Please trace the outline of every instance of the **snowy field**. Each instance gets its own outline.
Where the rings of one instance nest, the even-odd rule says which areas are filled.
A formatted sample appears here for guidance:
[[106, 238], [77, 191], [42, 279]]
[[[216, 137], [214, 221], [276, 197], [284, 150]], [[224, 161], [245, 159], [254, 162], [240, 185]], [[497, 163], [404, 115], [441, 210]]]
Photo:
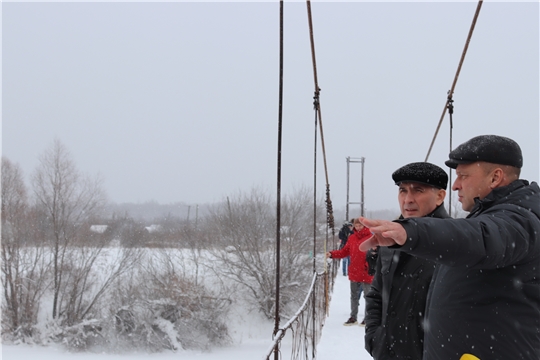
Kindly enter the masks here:
[[[117, 355], [98, 353], [70, 353], [53, 346], [48, 347], [20, 345], [2, 345], [2, 359], [7, 360], [122, 360], [130, 359], [177, 360], [187, 359], [208, 360], [242, 360], [263, 359], [270, 348], [273, 323], [251, 314], [242, 314], [236, 310], [237, 324], [231, 324], [232, 335], [235, 339], [235, 344], [228, 347], [212, 349], [208, 352], [194, 351], [186, 351], [168, 352], [148, 354], [144, 353], [116, 354]], [[338, 275], [336, 281], [331, 301], [329, 315], [324, 326], [321, 339], [317, 349], [317, 360], [331, 360], [343, 358], [361, 360], [368, 360], [372, 359], [364, 348], [364, 328], [359, 326], [342, 326], [349, 316], [349, 282], [346, 276]], [[282, 349], [282, 359], [286, 360], [291, 357], [285, 345]], [[364, 307], [364, 300], [361, 299], [359, 318]]]

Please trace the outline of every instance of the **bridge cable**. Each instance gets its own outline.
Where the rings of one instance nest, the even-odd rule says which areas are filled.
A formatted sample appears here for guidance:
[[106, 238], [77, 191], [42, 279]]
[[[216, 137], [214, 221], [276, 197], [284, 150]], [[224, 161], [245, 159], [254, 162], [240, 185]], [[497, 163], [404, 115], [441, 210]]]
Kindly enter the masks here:
[[453, 101], [453, 96], [455, 88], [465, 57], [476, 23], [480, 10], [482, 6], [483, 0], [479, 0], [477, 6], [475, 13], [468, 35], [457, 70], [451, 88], [448, 92], [447, 100], [446, 102], [432, 141], [425, 159], [425, 162], [427, 162], [435, 141], [443, 120], [447, 110], [449, 106]]
[[[315, 127], [315, 133], [317, 130], [317, 118], [318, 122], [321, 139], [321, 144], [326, 183], [326, 203], [327, 225], [331, 230], [333, 239], [335, 239], [335, 228], [332, 201], [330, 195], [330, 188], [324, 138], [322, 118], [320, 103], [320, 88], [318, 82], [313, 27], [311, 8], [311, 4], [310, 0], [306, 0], [307, 9], [312, 60], [315, 90], [314, 93]], [[329, 307], [329, 285], [327, 263], [328, 262], [324, 261], [324, 271], [327, 275], [325, 277], [325, 296], [326, 312], [328, 315]], [[314, 242], [313, 259], [314, 272], [316, 271], [315, 266], [316, 250], [315, 246], [316, 242], [316, 222], [314, 217]], [[316, 192], [315, 188], [316, 184], [316, 171], [314, 171], [314, 216], [316, 213]], [[328, 235], [328, 231], [326, 231], [326, 240], [324, 243], [324, 255], [327, 251]], [[316, 167], [316, 137], [315, 139], [315, 169]], [[313, 299], [313, 305], [315, 308], [315, 299]], [[316, 324], [314, 320], [312, 324]], [[315, 333], [314, 328], [312, 333]]]
[[[448, 102], [449, 124], [450, 123], [449, 145], [450, 150], [448, 151], [451, 152], [452, 150], [452, 145], [453, 123], [453, 114], [454, 108], [453, 104], [454, 100], [450, 99]], [[452, 216], [452, 196], [448, 196], [448, 211], [450, 216]], [[449, 171], [449, 183], [451, 187], [452, 185], [452, 171]]]
[[[283, 18], [283, 0], [280, 0], [280, 23], [279, 36], [280, 40], [279, 73], [279, 89], [278, 122], [278, 140], [277, 163], [277, 179], [276, 212], [276, 289], [275, 312], [275, 321], [273, 335], [275, 336], [279, 330], [280, 316], [279, 312], [280, 294], [280, 252], [281, 218], [281, 161], [282, 139], [282, 121], [283, 99]], [[274, 353], [276, 360], [279, 358], [279, 351], [276, 346]]]

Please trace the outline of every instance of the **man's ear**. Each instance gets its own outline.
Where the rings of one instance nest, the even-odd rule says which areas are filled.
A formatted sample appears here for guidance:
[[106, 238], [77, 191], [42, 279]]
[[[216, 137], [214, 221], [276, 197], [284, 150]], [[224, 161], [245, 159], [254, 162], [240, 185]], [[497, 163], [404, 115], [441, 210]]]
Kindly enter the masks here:
[[491, 177], [490, 188], [493, 189], [499, 187], [503, 183], [504, 179], [504, 173], [502, 169], [500, 168], [495, 168], [492, 172], [490, 176]]
[[442, 189], [439, 189], [437, 192], [437, 198], [436, 202], [437, 206], [441, 205], [444, 201], [446, 194], [446, 190]]

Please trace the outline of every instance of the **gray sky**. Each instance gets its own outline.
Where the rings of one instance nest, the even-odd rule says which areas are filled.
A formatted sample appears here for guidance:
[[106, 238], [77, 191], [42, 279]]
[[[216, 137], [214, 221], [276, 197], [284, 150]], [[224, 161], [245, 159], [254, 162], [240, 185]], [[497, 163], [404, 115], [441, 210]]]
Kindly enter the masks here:
[[[279, 1], [260, 3], [203, 3], [181, 2], [157, 3], [2, 3], [2, 153], [30, 175], [36, 168], [39, 156], [58, 137], [69, 150], [78, 168], [86, 174], [101, 174], [110, 200], [115, 202], [208, 203], [256, 186], [276, 192], [279, 56]], [[315, 1], [311, 3], [322, 116], [333, 207], [344, 208], [346, 196], [346, 157], [365, 157], [365, 210], [398, 208], [391, 173], [404, 164], [425, 159], [450, 89], [478, 2], [343, 3]], [[453, 148], [477, 134], [496, 134], [513, 138], [521, 145], [524, 155], [523, 179], [539, 181], [539, 2], [484, 2], [456, 88], [453, 136]], [[314, 148], [313, 73], [305, 2], [285, 2], [284, 106], [283, 119], [282, 180], [284, 193], [300, 185], [313, 186]], [[448, 116], [446, 116], [428, 161], [443, 166], [450, 149]], [[351, 165], [351, 202], [360, 200], [360, 164]], [[325, 183], [319, 135], [318, 140], [317, 193], [324, 195]], [[357, 207], [351, 205], [351, 215], [356, 215]]]

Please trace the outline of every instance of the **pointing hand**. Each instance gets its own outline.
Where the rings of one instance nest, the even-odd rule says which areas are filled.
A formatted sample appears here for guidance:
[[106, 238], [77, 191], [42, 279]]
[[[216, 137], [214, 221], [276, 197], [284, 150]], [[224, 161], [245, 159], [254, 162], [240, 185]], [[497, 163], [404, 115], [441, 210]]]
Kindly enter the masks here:
[[361, 217], [359, 219], [362, 224], [370, 229], [373, 235], [371, 238], [363, 242], [360, 246], [360, 251], [366, 251], [375, 246], [382, 246], [403, 245], [407, 239], [407, 235], [403, 226], [395, 222], [383, 220], [373, 220]]

